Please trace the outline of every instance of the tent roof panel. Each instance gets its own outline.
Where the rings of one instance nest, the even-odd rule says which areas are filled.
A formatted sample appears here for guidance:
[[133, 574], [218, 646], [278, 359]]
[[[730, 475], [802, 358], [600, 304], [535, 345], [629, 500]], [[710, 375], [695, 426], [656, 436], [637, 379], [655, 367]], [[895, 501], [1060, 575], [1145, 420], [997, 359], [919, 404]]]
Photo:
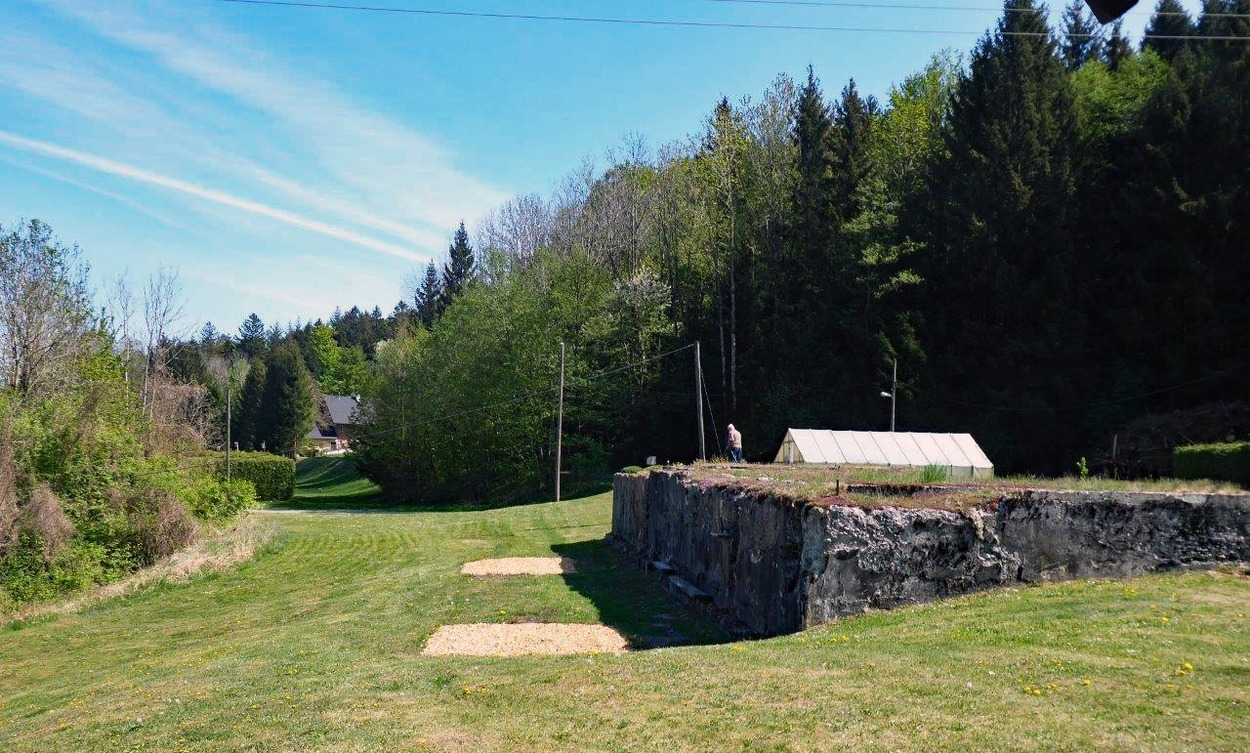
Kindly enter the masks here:
[[900, 434], [888, 432], [873, 433], [873, 437], [884, 456], [886, 463], [891, 466], [906, 466], [911, 464], [899, 442]]
[[815, 440], [824, 458], [824, 462], [838, 464], [847, 462], [846, 458], [839, 445], [836, 441], [831, 432], [820, 430], [813, 430]]
[[993, 465], [970, 434], [965, 433], [961, 434], [952, 434], [951, 437], [964, 453], [969, 460], [973, 468], [984, 469], [992, 469]]
[[867, 464], [878, 465], [888, 465], [889, 461], [877, 442], [872, 432], [853, 431], [847, 432], [852, 440], [856, 443], [864, 457]]
[[850, 432], [844, 431], [829, 431], [828, 435], [838, 448], [845, 464], [864, 464], [868, 462], [867, 457], [862, 451]]
[[935, 442], [941, 449], [943, 453], [948, 459], [952, 468], [968, 469], [970, 471], [973, 466], [960, 447], [953, 439], [950, 434], [934, 434], [933, 437]]
[[807, 429], [793, 429], [788, 432], [794, 441], [795, 445], [802, 460], [806, 462], [822, 463], [827, 462], [818, 442], [818, 431]]
[[905, 455], [908, 465], [917, 466], [921, 466], [928, 465], [928, 461], [923, 451], [919, 446], [915, 436], [909, 432], [907, 433], [896, 433], [895, 438], [901, 450]]

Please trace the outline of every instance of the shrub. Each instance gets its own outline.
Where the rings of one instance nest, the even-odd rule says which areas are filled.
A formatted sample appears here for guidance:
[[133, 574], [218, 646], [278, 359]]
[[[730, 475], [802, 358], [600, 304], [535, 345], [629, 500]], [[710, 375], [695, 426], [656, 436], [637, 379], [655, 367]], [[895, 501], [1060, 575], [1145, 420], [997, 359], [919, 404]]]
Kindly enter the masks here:
[[1179, 478], [1190, 479], [1197, 479], [1201, 478], [1230, 481], [1243, 484], [1250, 484], [1250, 442], [1193, 445], [1177, 447], [1174, 451], [1174, 475]]
[[0, 602], [18, 603], [52, 599], [63, 594], [82, 590], [105, 580], [100, 563], [103, 547], [90, 542], [74, 541], [55, 552], [51, 558], [45, 556], [44, 543], [37, 534], [24, 531], [19, 536], [17, 545], [4, 557], [0, 559], [0, 594]]
[[620, 473], [625, 474], [634, 474], [642, 472], [644, 470], [642, 467], [635, 465], [631, 465], [625, 467], [620, 470]]
[[0, 436], [0, 557], [17, 541], [19, 519], [18, 498], [16, 482], [16, 470], [14, 466], [10, 449], [11, 436]]
[[[249, 481], [253, 484], [256, 498], [265, 501], [287, 501], [293, 496], [295, 480], [295, 461], [289, 458], [262, 452], [236, 452], [231, 455], [231, 478]], [[224, 478], [225, 472], [225, 461], [223, 456], [217, 460], [217, 474]]]
[[31, 491], [30, 500], [22, 514], [22, 527], [38, 537], [41, 543], [45, 559], [51, 561], [75, 532], [75, 527], [66, 515], [58, 498], [46, 485], [40, 485]]
[[192, 513], [199, 519], [215, 521], [226, 520], [233, 517], [241, 511], [256, 506], [257, 496], [254, 484], [246, 479], [234, 477], [228, 487], [225, 480], [207, 477], [199, 480], [187, 490], [188, 505]]
[[948, 480], [949, 471], [946, 466], [932, 464], [924, 467], [922, 472], [920, 481], [922, 484], [943, 483]]
[[139, 564], [147, 566], [165, 558], [196, 540], [199, 535], [199, 526], [178, 498], [170, 492], [150, 490], [132, 497], [130, 501], [129, 524], [133, 549], [137, 552]]

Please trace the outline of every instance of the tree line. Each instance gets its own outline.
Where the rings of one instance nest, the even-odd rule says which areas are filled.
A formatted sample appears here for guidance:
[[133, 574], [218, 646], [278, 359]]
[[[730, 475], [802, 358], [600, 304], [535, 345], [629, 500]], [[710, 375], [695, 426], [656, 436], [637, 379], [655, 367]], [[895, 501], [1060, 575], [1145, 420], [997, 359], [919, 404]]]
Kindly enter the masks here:
[[[1250, 378], [1245, 340], [1250, 314], [1245, 294], [1250, 176], [1250, 42], [1203, 39], [1250, 36], [1250, 0], [1208, 0], [1195, 20], [1174, 0], [1161, 0], [1142, 44], [1135, 48], [1115, 25], [1103, 33], [1074, 2], [1056, 33], [1032, 0], [1010, 0], [999, 23], [978, 42], [966, 61], [944, 51], [877, 101], [849, 81], [830, 98], [812, 69], [798, 82], [782, 75], [761, 97], [717, 102], [697, 134], [657, 149], [626, 142], [601, 173], [585, 166], [549, 197], [518, 196], [480, 224], [472, 282], [447, 297], [431, 264], [415, 299], [420, 316], [395, 319], [395, 333], [376, 352], [360, 458], [366, 469], [395, 495], [433, 499], [508, 493], [549, 483], [553, 457], [557, 344], [566, 343], [570, 384], [565, 447], [574, 468], [694, 455], [693, 368], [686, 352], [652, 361], [653, 356], [700, 340], [715, 423], [707, 438], [714, 450], [723, 424], [732, 421], [745, 433], [748, 457], [768, 460], [787, 427], [887, 429], [891, 368], [898, 361], [899, 429], [972, 432], [1003, 472], [1062, 473], [1087, 454], [1113, 473], [1116, 436], [1149, 416], [1242, 400]], [[1206, 433], [1245, 432], [1250, 426], [1211, 425]], [[455, 243], [470, 248], [462, 227]]]

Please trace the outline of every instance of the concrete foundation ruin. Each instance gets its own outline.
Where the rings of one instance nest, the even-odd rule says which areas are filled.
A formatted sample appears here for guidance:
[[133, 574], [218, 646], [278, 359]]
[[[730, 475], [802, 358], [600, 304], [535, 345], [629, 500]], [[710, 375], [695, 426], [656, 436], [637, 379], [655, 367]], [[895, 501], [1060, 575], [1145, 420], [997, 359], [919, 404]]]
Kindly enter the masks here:
[[1003, 585], [1089, 577], [1127, 577], [1163, 570], [1250, 561], [1250, 495], [1025, 490], [1004, 492], [994, 503], [960, 511], [882, 506], [871, 509], [828, 501], [812, 502], [695, 479], [679, 468], [615, 476], [611, 540], [641, 563], [664, 573], [676, 590], [707, 605], [732, 627], [753, 635], [773, 635], [791, 632], [869, 609], [885, 609]]

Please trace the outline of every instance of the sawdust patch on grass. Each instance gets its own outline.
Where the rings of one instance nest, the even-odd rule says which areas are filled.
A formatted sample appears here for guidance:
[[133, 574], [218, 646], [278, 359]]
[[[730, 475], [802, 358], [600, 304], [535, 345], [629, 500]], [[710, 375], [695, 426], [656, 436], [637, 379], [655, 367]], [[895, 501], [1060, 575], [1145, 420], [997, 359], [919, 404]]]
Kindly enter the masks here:
[[490, 576], [535, 575], [558, 575], [576, 572], [573, 562], [565, 558], [557, 557], [509, 557], [504, 558], [479, 560], [467, 563], [460, 570], [461, 574], [481, 577]]
[[600, 653], [620, 654], [628, 651], [628, 642], [619, 632], [607, 626], [594, 624], [532, 623], [472, 624], [445, 625], [437, 629], [427, 642], [422, 654], [430, 656], [482, 656], [562, 655]]

